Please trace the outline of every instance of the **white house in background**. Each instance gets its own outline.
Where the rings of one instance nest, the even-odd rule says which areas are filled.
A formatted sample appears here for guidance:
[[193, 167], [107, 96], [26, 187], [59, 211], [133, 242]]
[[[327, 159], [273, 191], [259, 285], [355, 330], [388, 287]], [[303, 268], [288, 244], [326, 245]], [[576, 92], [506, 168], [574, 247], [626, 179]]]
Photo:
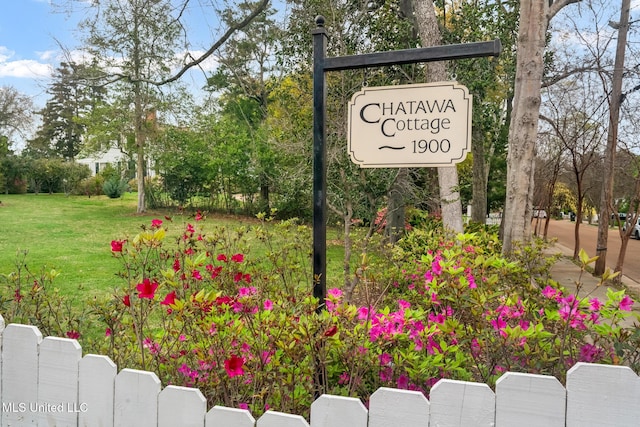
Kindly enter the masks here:
[[[115, 168], [119, 166], [123, 169], [127, 169], [128, 157], [117, 148], [112, 147], [103, 153], [96, 154], [91, 157], [75, 159], [77, 163], [87, 165], [91, 171], [92, 176], [94, 176], [105, 169], [109, 164]], [[149, 159], [147, 159], [147, 176], [155, 177], [155, 172]]]

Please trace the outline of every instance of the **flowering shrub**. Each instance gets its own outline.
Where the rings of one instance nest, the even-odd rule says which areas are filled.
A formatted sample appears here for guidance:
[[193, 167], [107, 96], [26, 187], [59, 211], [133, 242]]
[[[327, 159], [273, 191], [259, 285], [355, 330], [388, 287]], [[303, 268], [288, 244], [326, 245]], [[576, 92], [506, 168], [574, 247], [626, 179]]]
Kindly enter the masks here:
[[[349, 303], [339, 288], [328, 289], [325, 310], [317, 311], [317, 301], [309, 296], [311, 287], [309, 230], [291, 221], [230, 230], [219, 227], [205, 233], [202, 214], [198, 214], [171, 240], [171, 218], [157, 219], [133, 238], [122, 238], [111, 241], [111, 254], [121, 261], [121, 285], [109, 299], [91, 304], [93, 315], [104, 324], [103, 338], [89, 344], [92, 351], [107, 353], [118, 365], [155, 371], [164, 383], [198, 387], [212, 404], [251, 409], [256, 416], [268, 409], [304, 414], [319, 393], [356, 396], [365, 400], [381, 385], [427, 392], [441, 377], [493, 383], [506, 370], [561, 375], [577, 361], [608, 363], [637, 362], [639, 335], [621, 324], [631, 314], [632, 299], [623, 292], [610, 291], [605, 302], [580, 293], [570, 295], [548, 276], [548, 260], [535, 245], [522, 249], [515, 260], [501, 258], [498, 237], [481, 231], [457, 236], [456, 241], [446, 241], [435, 229], [423, 234], [416, 228], [397, 246], [387, 262], [365, 266], [360, 288]], [[594, 260], [581, 253], [582, 271]]]

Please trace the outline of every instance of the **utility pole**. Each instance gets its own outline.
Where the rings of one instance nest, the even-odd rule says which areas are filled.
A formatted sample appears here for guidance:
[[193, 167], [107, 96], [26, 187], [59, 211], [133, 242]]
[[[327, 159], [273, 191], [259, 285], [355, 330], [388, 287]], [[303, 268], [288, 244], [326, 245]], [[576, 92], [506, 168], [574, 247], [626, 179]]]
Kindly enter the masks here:
[[600, 276], [604, 273], [606, 265], [607, 248], [610, 214], [612, 210], [612, 195], [613, 191], [615, 158], [617, 146], [620, 106], [622, 99], [622, 83], [627, 37], [629, 26], [630, 0], [622, 0], [620, 19], [619, 24], [610, 23], [611, 27], [618, 30], [618, 36], [611, 90], [609, 121], [606, 151], [605, 150], [603, 188], [601, 194], [598, 223], [598, 231], [596, 253], [598, 257], [594, 267], [594, 275]]

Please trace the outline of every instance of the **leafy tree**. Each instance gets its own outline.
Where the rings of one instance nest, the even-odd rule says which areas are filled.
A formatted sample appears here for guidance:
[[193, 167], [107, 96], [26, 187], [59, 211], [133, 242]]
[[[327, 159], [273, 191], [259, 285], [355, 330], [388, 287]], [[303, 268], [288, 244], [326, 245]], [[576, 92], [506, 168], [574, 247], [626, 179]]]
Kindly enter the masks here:
[[136, 167], [138, 182], [138, 213], [146, 211], [145, 202], [144, 182], [146, 159], [146, 144], [153, 122], [147, 119], [156, 112], [160, 95], [155, 85], [151, 84], [150, 80], [166, 77], [170, 71], [170, 65], [178, 47], [178, 39], [181, 29], [177, 21], [172, 18], [173, 7], [170, 1], [134, 0], [117, 0], [106, 2], [96, 1], [95, 18], [84, 21], [83, 26], [86, 32], [87, 49], [105, 70], [108, 64], [112, 64], [114, 56], [119, 59], [117, 69], [102, 76], [104, 84], [119, 82], [120, 93], [129, 95], [128, 101], [133, 107], [132, 125], [135, 138]]
[[[263, 0], [243, 10], [236, 9], [231, 3], [223, 11], [237, 11], [236, 19], [226, 28], [222, 28], [222, 35], [200, 56], [194, 58], [187, 31], [191, 27], [183, 21], [191, 8], [189, 0], [174, 1], [166, 0], [117, 0], [111, 1], [93, 0], [94, 18], [86, 20], [83, 24], [87, 37], [88, 50], [105, 71], [101, 79], [104, 85], [119, 82], [131, 96], [130, 103], [133, 107], [133, 125], [138, 183], [138, 212], [146, 211], [144, 180], [146, 147], [149, 136], [154, 132], [155, 120], [149, 120], [150, 116], [161, 110], [160, 105], [161, 94], [166, 92], [167, 86], [181, 78], [190, 68], [199, 66], [225, 43], [233, 33], [245, 27], [267, 6], [269, 0]], [[179, 51], [186, 52], [181, 61], [176, 61]], [[220, 12], [214, 4], [210, 7], [216, 12]], [[113, 67], [115, 57], [117, 66]], [[165, 87], [161, 93], [158, 88]]]
[[512, 252], [515, 242], [526, 242], [530, 240], [531, 224], [529, 220], [532, 214], [534, 156], [537, 137], [537, 127], [541, 98], [541, 87], [544, 70], [545, 49], [547, 38], [547, 32], [550, 21], [562, 8], [579, 0], [555, 0], [551, 1], [527, 0], [520, 0], [520, 10], [527, 13], [520, 13], [519, 27], [517, 41], [517, 54], [513, 108], [509, 130], [509, 140], [506, 199], [503, 221], [503, 251], [508, 254]]
[[211, 167], [211, 150], [203, 134], [192, 131], [170, 127], [162, 134], [161, 141], [164, 148], [157, 160], [164, 188], [172, 198], [185, 206], [191, 197], [211, 191], [211, 186], [213, 171]]
[[33, 122], [33, 113], [34, 107], [30, 98], [11, 86], [0, 86], [0, 138], [4, 136], [8, 149], [16, 142], [11, 139], [17, 134], [24, 137], [31, 126]]
[[[246, 147], [252, 157], [253, 169], [259, 182], [260, 190], [260, 210], [270, 212], [270, 190], [275, 178], [275, 151], [266, 126], [266, 121], [270, 88], [276, 80], [274, 52], [281, 38], [282, 32], [273, 19], [275, 9], [268, 9], [259, 15], [247, 26], [233, 35], [222, 48], [219, 55], [220, 64], [215, 73], [208, 80], [208, 89], [222, 93], [220, 100], [222, 107], [221, 114], [232, 117], [241, 133], [248, 133], [252, 140], [250, 145]], [[232, 24], [234, 17], [229, 11], [223, 16], [228, 26]], [[254, 5], [242, 5], [240, 9], [247, 9]]]
[[[499, 38], [503, 48], [499, 58], [477, 58], [452, 62], [450, 67], [457, 80], [468, 88], [474, 99], [471, 152], [473, 156], [473, 167], [472, 194], [473, 207], [471, 219], [475, 222], [484, 223], [488, 210], [502, 207], [504, 200], [506, 142], [506, 133], [508, 129], [515, 70], [515, 39], [518, 20], [518, 2], [514, 0], [495, 2], [476, 2], [466, 1], [450, 4], [442, 3], [439, 12], [444, 23], [443, 40], [447, 43], [464, 43]], [[500, 167], [504, 169], [495, 172], [489, 180], [494, 167]], [[490, 192], [498, 192], [498, 197], [491, 196]]]
[[47, 91], [50, 97], [45, 106], [39, 113], [42, 118], [42, 122], [33, 140], [29, 141], [30, 149], [32, 153], [39, 151], [44, 158], [53, 155], [73, 161], [82, 148], [85, 125], [79, 119], [87, 114], [102, 90], [87, 87], [79, 83], [78, 75], [87, 75], [86, 66], [77, 64], [64, 62], [54, 71], [53, 82]]

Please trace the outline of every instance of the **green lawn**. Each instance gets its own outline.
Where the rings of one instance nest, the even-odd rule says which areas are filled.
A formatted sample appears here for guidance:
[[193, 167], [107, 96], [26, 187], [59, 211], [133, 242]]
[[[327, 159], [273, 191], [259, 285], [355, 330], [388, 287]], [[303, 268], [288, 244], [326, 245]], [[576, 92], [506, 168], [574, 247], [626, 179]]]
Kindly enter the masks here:
[[[28, 250], [27, 263], [30, 269], [38, 271], [42, 267], [53, 268], [61, 273], [54, 283], [64, 295], [82, 296], [83, 291], [94, 297], [97, 293], [109, 293], [116, 286], [122, 285], [114, 274], [121, 268], [119, 262], [111, 256], [110, 242], [115, 239], [135, 236], [143, 223], [149, 225], [152, 219], [171, 215], [174, 219], [173, 230], [182, 231], [182, 224], [189, 221], [188, 213], [181, 219], [179, 214], [163, 212], [149, 212], [143, 215], [136, 214], [137, 194], [129, 193], [120, 199], [110, 199], [105, 196], [94, 197], [78, 196], [67, 197], [62, 194], [50, 194], [0, 195], [0, 275], [14, 271], [17, 251]], [[331, 260], [328, 267], [333, 285], [339, 285], [341, 278], [342, 249], [340, 245], [329, 245], [328, 256]], [[214, 221], [207, 221], [213, 225], [240, 225], [254, 219], [226, 217], [216, 217]]]

